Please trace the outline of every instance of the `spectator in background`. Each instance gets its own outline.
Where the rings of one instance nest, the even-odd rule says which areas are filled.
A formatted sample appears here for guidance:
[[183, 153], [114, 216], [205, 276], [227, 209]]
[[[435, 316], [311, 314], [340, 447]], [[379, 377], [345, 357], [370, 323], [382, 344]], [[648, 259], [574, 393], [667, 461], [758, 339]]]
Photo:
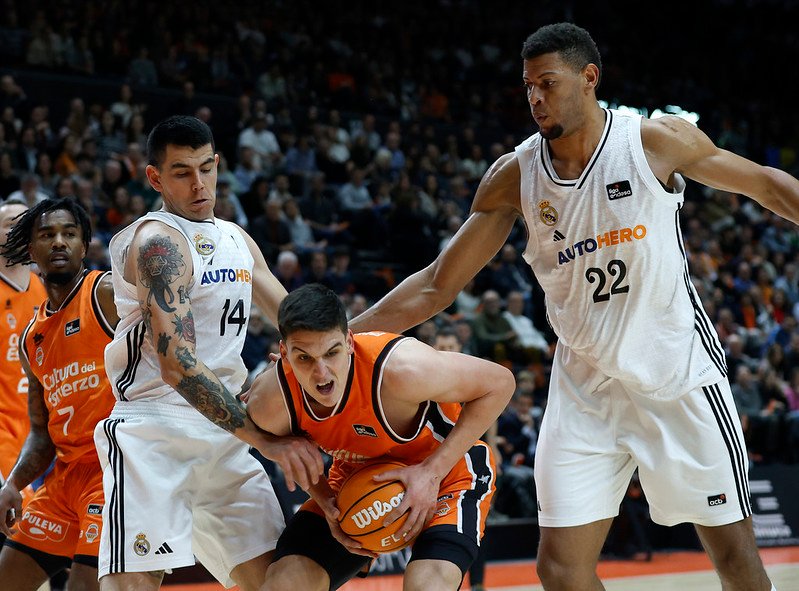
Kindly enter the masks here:
[[20, 188], [7, 195], [7, 199], [19, 201], [26, 203], [28, 207], [32, 207], [38, 203], [48, 198], [47, 194], [40, 190], [39, 179], [34, 173], [24, 173], [20, 181]]
[[238, 137], [238, 143], [239, 151], [243, 148], [252, 148], [254, 157], [254, 167], [269, 175], [273, 174], [282, 161], [283, 155], [276, 136], [268, 127], [266, 112], [259, 111], [254, 114], [250, 126], [243, 130]]
[[311, 187], [308, 195], [300, 199], [299, 204], [302, 215], [307, 220], [313, 231], [316, 241], [326, 240], [332, 245], [340, 245], [348, 243], [352, 240], [348, 230], [349, 222], [340, 219], [335, 191], [326, 185], [324, 173], [318, 172], [311, 178]]
[[333, 250], [331, 265], [329, 270], [328, 279], [330, 283], [330, 288], [339, 295], [350, 294], [356, 291], [353, 274], [350, 268], [351, 256], [348, 247], [337, 247]]
[[524, 357], [536, 362], [546, 359], [551, 359], [550, 347], [544, 336], [534, 325], [531, 319], [523, 313], [525, 304], [523, 294], [518, 291], [510, 291], [506, 299], [506, 309], [502, 314], [507, 321], [518, 338], [518, 344], [524, 351]]
[[319, 283], [332, 289], [332, 281], [328, 264], [328, 258], [325, 251], [315, 251], [310, 253], [309, 262], [305, 272], [304, 283]]
[[249, 221], [245, 211], [238, 197], [232, 188], [229, 176], [217, 177], [217, 205], [221, 201], [225, 207], [230, 207], [232, 214], [232, 221], [244, 228], [248, 227]]
[[463, 354], [478, 355], [479, 347], [471, 322], [465, 319], [455, 320], [454, 329], [460, 343]]
[[276, 199], [283, 203], [288, 200], [294, 198], [290, 190], [290, 184], [288, 176], [284, 174], [275, 175], [269, 195], [269, 199]]
[[240, 187], [243, 192], [248, 192], [253, 184], [260, 176], [265, 180], [269, 180], [260, 164], [260, 160], [257, 159], [255, 150], [251, 147], [246, 145], [239, 148], [239, 160], [235, 167], [233, 172]]
[[48, 152], [41, 152], [38, 157], [36, 168], [34, 172], [38, 180], [40, 189], [44, 193], [49, 197], [55, 196], [55, 188], [60, 177], [54, 170], [52, 159]]
[[297, 254], [301, 256], [309, 252], [324, 248], [327, 244], [325, 240], [319, 241], [315, 241], [312, 228], [302, 216], [298, 203], [294, 198], [289, 198], [283, 202], [283, 208], [284, 218], [289, 227], [293, 248]]
[[498, 362], [504, 362], [509, 361], [514, 351], [518, 346], [518, 336], [513, 330], [511, 325], [502, 313], [502, 302], [498, 293], [494, 290], [486, 290], [481, 297], [481, 309], [476, 315], [472, 323], [479, 350], [479, 355]]
[[287, 151], [284, 163], [284, 169], [289, 177], [292, 189], [298, 196], [305, 196], [310, 192], [311, 184], [311, 179], [318, 170], [316, 164], [316, 154], [311, 142], [311, 136], [305, 134], [301, 134], [298, 139], [296, 145], [291, 146]]
[[281, 202], [276, 199], [267, 199], [263, 205], [263, 214], [252, 220], [249, 226], [250, 234], [267, 260], [272, 264], [277, 263], [277, 257], [280, 252], [292, 248], [290, 228], [283, 216]]
[[284, 250], [278, 254], [276, 264], [274, 267], [274, 276], [283, 286], [289, 293], [303, 284], [303, 274], [297, 254], [291, 250]]

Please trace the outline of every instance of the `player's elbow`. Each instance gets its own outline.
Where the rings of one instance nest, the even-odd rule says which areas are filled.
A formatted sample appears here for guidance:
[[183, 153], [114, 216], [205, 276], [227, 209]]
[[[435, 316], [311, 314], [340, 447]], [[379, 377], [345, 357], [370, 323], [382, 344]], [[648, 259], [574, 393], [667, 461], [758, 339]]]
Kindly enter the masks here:
[[506, 367], [502, 366], [499, 366], [500, 370], [498, 373], [496, 384], [496, 388], [499, 394], [506, 403], [510, 400], [516, 388], [516, 384], [515, 377], [512, 371]]
[[160, 362], [160, 367], [161, 377], [164, 383], [176, 390], [178, 385], [183, 380], [186, 375], [187, 369], [176, 360], [161, 359]]

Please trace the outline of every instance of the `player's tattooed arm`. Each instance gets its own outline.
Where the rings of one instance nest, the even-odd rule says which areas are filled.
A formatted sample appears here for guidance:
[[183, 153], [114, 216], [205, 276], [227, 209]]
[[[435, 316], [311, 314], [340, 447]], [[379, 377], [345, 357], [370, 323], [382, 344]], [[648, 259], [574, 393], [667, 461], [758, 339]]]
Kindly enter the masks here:
[[186, 300], [185, 292], [179, 288], [174, 288], [175, 281], [185, 273], [186, 265], [177, 245], [170, 236], [154, 235], [147, 238], [139, 249], [138, 266], [139, 281], [148, 289], [146, 304], [149, 308], [153, 301], [165, 312], [174, 312], [176, 308], [172, 306], [178, 296], [182, 304]]
[[157, 353], [166, 357], [169, 344], [172, 337], [167, 335], [163, 332], [159, 334], [157, 345]]
[[176, 348], [175, 353], [178, 360], [182, 368], [187, 370], [193, 368], [197, 365], [197, 361], [192, 351], [191, 351], [186, 347], [181, 346]]
[[32, 482], [46, 471], [55, 456], [55, 448], [48, 430], [49, 413], [44, 398], [44, 391], [41, 384], [32, 373], [26, 361], [22, 361], [29, 381], [28, 400], [28, 410], [30, 422], [30, 429], [18, 459], [9, 477], [9, 481], [13, 482], [17, 489], [20, 490]]
[[202, 374], [184, 377], [175, 387], [188, 402], [215, 424], [230, 432], [234, 432], [245, 426], [246, 413], [244, 408], [222, 384], [215, 380], [212, 380]]

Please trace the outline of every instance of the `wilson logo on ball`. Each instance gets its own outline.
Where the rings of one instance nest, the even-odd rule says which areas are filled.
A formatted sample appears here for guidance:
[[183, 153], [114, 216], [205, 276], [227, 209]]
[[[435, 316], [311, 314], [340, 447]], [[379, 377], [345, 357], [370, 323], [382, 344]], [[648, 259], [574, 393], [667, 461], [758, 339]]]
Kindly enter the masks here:
[[404, 493], [401, 492], [393, 497], [387, 502], [375, 500], [371, 506], [365, 508], [350, 516], [355, 525], [358, 529], [365, 529], [373, 522], [377, 521], [387, 514], [401, 503]]

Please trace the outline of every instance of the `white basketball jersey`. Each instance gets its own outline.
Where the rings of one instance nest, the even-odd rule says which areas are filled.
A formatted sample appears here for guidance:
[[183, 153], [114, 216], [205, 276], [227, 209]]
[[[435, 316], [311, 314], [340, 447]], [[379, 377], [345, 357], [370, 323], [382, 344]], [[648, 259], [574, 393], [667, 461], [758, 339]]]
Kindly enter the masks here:
[[152, 400], [185, 406], [190, 404], [162, 380], [157, 354], [154, 348], [152, 335], [146, 335], [135, 286], [124, 280], [125, 257], [139, 255], [128, 251], [137, 227], [146, 221], [159, 221], [181, 232], [189, 244], [194, 272], [189, 288], [196, 340], [196, 355], [220, 380], [232, 394], [237, 394], [245, 380], [247, 372], [241, 357], [251, 307], [253, 258], [238, 226], [223, 220], [193, 222], [163, 211], [147, 214], [114, 236], [109, 245], [116, 305], [120, 318], [113, 341], [107, 346], [105, 353], [106, 368], [117, 400]]
[[696, 387], [716, 383], [726, 375], [725, 357], [714, 328], [704, 311], [690, 279], [677, 215], [683, 202], [684, 179], [675, 174], [675, 192], [666, 190], [651, 171], [642, 148], [641, 117], [607, 109], [605, 127], [595, 152], [579, 178], [571, 180], [558, 178], [550, 158], [548, 142], [537, 133], [515, 148], [521, 172], [522, 208], [530, 236], [524, 254], [545, 292], [548, 318], [559, 339], [559, 357], [566, 369], [572, 364], [584, 366], [576, 375], [587, 375], [590, 370], [621, 381], [628, 390], [654, 398], [673, 399]]

